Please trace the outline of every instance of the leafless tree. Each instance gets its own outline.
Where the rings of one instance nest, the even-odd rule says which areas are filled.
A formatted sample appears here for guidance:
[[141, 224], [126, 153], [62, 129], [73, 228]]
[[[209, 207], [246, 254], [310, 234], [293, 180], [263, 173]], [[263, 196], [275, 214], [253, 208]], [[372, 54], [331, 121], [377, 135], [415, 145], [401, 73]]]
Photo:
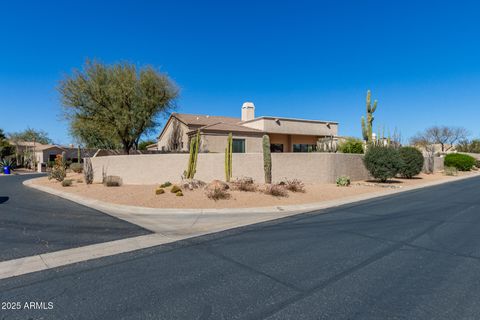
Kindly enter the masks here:
[[437, 144], [441, 145], [441, 151], [445, 152], [452, 148], [454, 144], [468, 137], [469, 133], [465, 128], [461, 127], [435, 126], [431, 126], [433, 127], [428, 128], [423, 132], [419, 133], [411, 139], [411, 143], [415, 145], [426, 146]]
[[169, 137], [167, 148], [170, 151], [180, 151], [182, 148], [182, 141], [183, 131], [179, 122], [174, 120], [171, 133]]

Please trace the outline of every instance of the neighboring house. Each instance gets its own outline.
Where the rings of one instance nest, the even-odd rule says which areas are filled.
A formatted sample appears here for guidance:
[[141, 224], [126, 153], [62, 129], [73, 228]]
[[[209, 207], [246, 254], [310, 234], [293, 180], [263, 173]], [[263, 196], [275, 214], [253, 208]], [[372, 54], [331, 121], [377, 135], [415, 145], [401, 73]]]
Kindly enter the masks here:
[[226, 144], [226, 138], [230, 132], [233, 136], [233, 152], [242, 153], [253, 153], [262, 152], [262, 138], [266, 133], [270, 138], [271, 152], [307, 152], [316, 150], [318, 138], [338, 136], [338, 122], [264, 116], [255, 118], [255, 107], [253, 103], [248, 102], [243, 104], [240, 118], [217, 116], [186, 114], [172, 113], [158, 138], [157, 150], [164, 151], [188, 151], [189, 142], [199, 130], [201, 137], [201, 152], [224, 152]]
[[[36, 163], [48, 163], [54, 161], [56, 156], [65, 153], [65, 158], [67, 161], [78, 162], [78, 149], [72, 145], [68, 146], [62, 146], [50, 144], [42, 144], [37, 142], [23, 141], [11, 141], [10, 143], [16, 147], [17, 161], [18, 164], [24, 165], [31, 161], [33, 154]], [[81, 149], [80, 157], [91, 156], [97, 149]]]

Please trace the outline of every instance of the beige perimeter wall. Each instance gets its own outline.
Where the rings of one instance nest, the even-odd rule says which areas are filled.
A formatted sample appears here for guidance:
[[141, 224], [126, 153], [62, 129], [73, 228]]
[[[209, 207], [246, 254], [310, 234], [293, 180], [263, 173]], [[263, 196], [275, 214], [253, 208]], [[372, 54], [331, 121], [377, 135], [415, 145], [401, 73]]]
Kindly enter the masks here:
[[[334, 183], [336, 178], [342, 175], [348, 175], [353, 180], [360, 180], [368, 178], [368, 174], [362, 163], [363, 155], [323, 153], [273, 153], [272, 158], [272, 174], [274, 182], [278, 182], [284, 179], [298, 179], [308, 183], [314, 182], [329, 183]], [[102, 174], [120, 176], [125, 184], [158, 184], [167, 181], [176, 182], [181, 180], [181, 176], [187, 165], [189, 154], [156, 154], [152, 155], [126, 155], [91, 158], [94, 171], [94, 182], [102, 182]], [[234, 178], [243, 176], [252, 178], [259, 183], [264, 183], [263, 154], [259, 153], [246, 153], [244, 154], [233, 154], [233, 174]], [[198, 155], [197, 172], [195, 178], [209, 182], [214, 179], [224, 180], [224, 153], [206, 153]]]

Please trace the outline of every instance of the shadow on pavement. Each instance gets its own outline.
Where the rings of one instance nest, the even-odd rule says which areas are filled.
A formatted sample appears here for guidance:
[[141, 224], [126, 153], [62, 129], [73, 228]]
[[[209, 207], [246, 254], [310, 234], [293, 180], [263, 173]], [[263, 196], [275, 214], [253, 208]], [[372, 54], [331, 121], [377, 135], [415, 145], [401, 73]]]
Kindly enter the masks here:
[[9, 199], [9, 197], [0, 197], [0, 204], [1, 204], [8, 201]]

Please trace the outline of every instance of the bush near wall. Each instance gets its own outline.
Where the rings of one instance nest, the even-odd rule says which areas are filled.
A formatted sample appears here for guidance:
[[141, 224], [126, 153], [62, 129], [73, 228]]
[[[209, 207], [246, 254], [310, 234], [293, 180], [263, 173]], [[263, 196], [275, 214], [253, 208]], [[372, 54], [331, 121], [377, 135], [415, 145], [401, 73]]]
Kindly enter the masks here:
[[399, 154], [403, 162], [403, 164], [399, 172], [402, 177], [408, 178], [412, 178], [417, 175], [421, 172], [424, 164], [424, 158], [422, 154], [419, 150], [414, 147], [410, 147], [406, 146], [399, 149]]
[[447, 167], [454, 167], [461, 171], [467, 171], [471, 170], [476, 163], [476, 159], [468, 155], [462, 154], [448, 154], [445, 156], [444, 165]]
[[347, 138], [345, 141], [340, 143], [339, 146], [339, 151], [343, 153], [363, 154], [364, 152], [363, 147], [363, 143], [361, 140], [353, 138]]
[[374, 178], [380, 180], [381, 182], [385, 182], [389, 179], [395, 177], [399, 172], [403, 165], [403, 162], [401, 158], [398, 150], [392, 147], [384, 146], [376, 146], [370, 145], [365, 153], [364, 162], [366, 168]]

